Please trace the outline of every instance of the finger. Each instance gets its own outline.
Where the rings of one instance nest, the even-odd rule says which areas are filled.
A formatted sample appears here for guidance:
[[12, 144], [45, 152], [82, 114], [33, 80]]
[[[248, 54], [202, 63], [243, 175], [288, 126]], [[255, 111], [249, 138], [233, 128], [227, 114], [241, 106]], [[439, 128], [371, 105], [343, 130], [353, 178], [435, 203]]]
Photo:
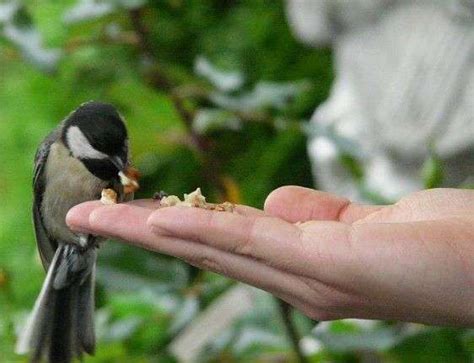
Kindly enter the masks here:
[[239, 214], [246, 216], [263, 216], [264, 214], [264, 212], [262, 210], [248, 206], [244, 205], [236, 205], [235, 208], [235, 212], [237, 212]]
[[[311, 287], [300, 276], [283, 271], [270, 265], [267, 260], [261, 262], [251, 258], [226, 252], [212, 247], [177, 238], [164, 237], [150, 232], [143, 223], [151, 213], [150, 209], [126, 204], [107, 206], [95, 203], [89, 203], [89, 220], [88, 227], [90, 232], [116, 238], [141, 247], [180, 258], [196, 266], [213, 271], [268, 291], [290, 303], [308, 315], [315, 316], [321, 319], [327, 319], [337, 316], [338, 311], [344, 311], [346, 297], [343, 293], [338, 295], [337, 303], [328, 303], [334, 293], [322, 282], [312, 279]], [[189, 208], [182, 208], [186, 210], [198, 210]]]
[[[306, 314], [312, 316], [317, 313], [318, 319], [330, 319], [334, 314], [333, 307], [336, 312], [337, 310], [345, 311], [346, 307], [343, 302], [340, 306], [332, 306], [327, 303], [328, 299], [327, 294], [316, 295], [299, 276], [283, 271], [256, 260], [247, 257], [225, 252], [211, 247], [175, 238], [166, 238], [159, 236], [152, 244], [146, 243], [140, 246], [150, 250], [174, 256], [192, 265], [205, 270], [211, 271], [269, 292], [294, 306]], [[312, 286], [320, 285], [320, 291], [325, 291], [324, 283], [314, 281]]]
[[342, 223], [334, 222], [320, 222], [319, 230], [303, 241], [304, 230], [292, 224], [276, 218], [263, 216], [243, 216], [233, 213], [222, 213], [191, 208], [176, 208], [172, 207], [153, 211], [147, 223], [163, 236], [169, 236], [201, 243], [228, 252], [261, 260], [280, 269], [298, 274], [314, 274], [314, 264], [322, 265], [321, 270], [329, 272], [325, 262], [319, 257], [335, 253], [345, 253], [347, 246], [346, 242], [348, 226]]
[[95, 233], [103, 236], [123, 239], [128, 240], [149, 241], [155, 238], [146, 224], [146, 220], [153, 211], [148, 208], [141, 207], [130, 204], [119, 204], [115, 205], [108, 205], [97, 208], [90, 213], [89, 218], [89, 225]]
[[106, 206], [96, 202], [87, 202], [73, 208], [69, 214], [68, 222], [75, 230], [120, 239], [130, 244], [135, 245], [154, 251], [174, 256], [203, 269], [210, 270], [249, 284], [273, 293], [288, 301], [298, 301], [306, 306], [310, 306], [310, 302], [304, 300], [305, 285], [294, 276], [254, 260], [215, 249], [211, 247], [175, 238], [169, 238], [154, 234], [144, 223], [151, 212], [147, 207], [141, 207], [131, 204], [123, 204]]
[[149, 209], [153, 210], [158, 208], [160, 207], [160, 203], [159, 200], [151, 199], [136, 199], [138, 200], [133, 200], [126, 203], [125, 204], [133, 205]]
[[[309, 316], [316, 317], [320, 320], [325, 320], [337, 317], [334, 313], [347, 312], [347, 295], [340, 293], [336, 295], [342, 298], [335, 304], [328, 304], [328, 300], [333, 300], [327, 293], [327, 288], [323, 283], [313, 280], [312, 289], [298, 276], [278, 269], [256, 260], [247, 257], [225, 252], [211, 247], [184, 240], [173, 238], [164, 238], [160, 236], [150, 244], [146, 243], [140, 246], [153, 251], [163, 253], [177, 257], [192, 265], [205, 270], [212, 271], [227, 277], [253, 286], [269, 292], [294, 306]], [[321, 294], [315, 293], [315, 290], [323, 292]], [[332, 296], [336, 294], [331, 291]], [[320, 288], [315, 289], [316, 285]]]
[[[296, 286], [296, 281], [287, 274], [253, 260], [248, 259], [242, 256], [233, 255], [207, 246], [174, 238], [163, 237], [153, 232], [146, 223], [147, 219], [152, 212], [147, 208], [139, 207], [135, 205], [125, 204], [109, 205], [105, 206], [95, 202], [88, 202], [81, 205], [71, 211], [69, 221], [76, 231], [79, 227], [82, 232], [88, 232], [109, 237], [117, 238], [150, 250], [175, 256], [200, 267], [208, 269], [271, 291], [281, 293], [289, 291], [291, 286]], [[188, 210], [192, 208], [182, 208]]]
[[[345, 240], [347, 236], [347, 225], [334, 222], [311, 222], [299, 228], [289, 223], [273, 218], [258, 216], [245, 216], [233, 213], [208, 211], [195, 208], [178, 207], [163, 208], [155, 211], [127, 204], [105, 206], [98, 203], [88, 202], [77, 211], [83, 214], [90, 213], [88, 218], [76, 218], [72, 209], [68, 220], [73, 230], [126, 240], [146, 248], [153, 246], [156, 251], [160, 244], [156, 236], [151, 232], [149, 225], [163, 237], [171, 237], [198, 242], [226, 252], [247, 256], [253, 259], [259, 259], [266, 264], [291, 273], [313, 278], [318, 276], [323, 281], [337, 281], [335, 272], [340, 272], [332, 261], [338, 259], [343, 262], [343, 266], [351, 266], [346, 261], [352, 257]], [[169, 249], [160, 252], [172, 254]], [[315, 264], [320, 267], [315, 271]]]
[[158, 235], [153, 244], [148, 244], [143, 246], [154, 251], [174, 256], [179, 258], [192, 265], [202, 269], [212, 271], [233, 279], [240, 281], [259, 288], [286, 299], [297, 299], [304, 300], [304, 294], [308, 288], [295, 276], [267, 265], [258, 261], [246, 257], [225, 252], [212, 247], [188, 241], [175, 238], [164, 238]]
[[[161, 206], [159, 200], [151, 199], [138, 199], [134, 200], [124, 203], [125, 204], [134, 205], [154, 210], [162, 207]], [[234, 211], [240, 214], [249, 216], [254, 215], [262, 215], [265, 213], [261, 210], [250, 206], [236, 204]]]
[[[89, 224], [89, 216], [93, 210], [97, 209], [105, 206], [99, 201], [88, 201], [75, 206], [70, 210], [66, 216], [66, 223], [73, 229], [79, 232], [79, 228], [84, 232], [91, 228]], [[160, 208], [159, 201], [151, 199], [140, 199], [121, 204], [144, 208], [152, 211]], [[255, 216], [265, 214], [261, 210], [245, 205], [235, 205], [235, 212], [245, 216]], [[127, 219], [121, 218], [122, 221]]]
[[[171, 237], [167, 238], [158, 234], [158, 238], [150, 245], [142, 245], [142, 247], [155, 251], [175, 256], [199, 268], [212, 271], [270, 292], [291, 304], [304, 313], [318, 320], [325, 320], [339, 318], [343, 316], [351, 316], [358, 310], [353, 308], [360, 306], [358, 299], [354, 299], [351, 295], [314, 278], [315, 276], [308, 278], [271, 266], [267, 260], [258, 260], [244, 256], [219, 250], [215, 248], [190, 241]], [[295, 261], [300, 265], [300, 261]]]
[[155, 238], [154, 236], [146, 225], [146, 220], [153, 211], [148, 208], [130, 204], [103, 205], [102, 203], [94, 201], [83, 203], [71, 209], [66, 217], [66, 221], [71, 229], [78, 232], [95, 234], [107, 237], [120, 238], [130, 240], [147, 240]]
[[99, 201], [89, 201], [77, 205], [70, 209], [66, 216], [66, 222], [69, 227], [75, 231], [80, 232], [86, 232], [91, 228], [89, 224], [89, 216], [92, 211], [103, 206], [103, 204]]
[[[261, 258], [266, 255], [266, 249], [285, 248], [285, 244], [298, 238], [298, 228], [285, 222], [264, 216], [250, 216], [240, 215], [236, 213], [218, 212], [193, 208], [171, 207], [154, 211], [147, 222], [156, 232], [166, 236], [171, 236], [195, 241], [212, 246], [225, 251], [257, 258]], [[278, 238], [278, 241], [273, 241], [274, 237]]]
[[179, 258], [192, 265], [202, 269], [211, 271], [267, 291], [291, 304], [304, 313], [311, 316], [317, 313], [319, 319], [330, 319], [336, 312], [348, 310], [345, 301], [349, 300], [346, 295], [341, 293], [336, 295], [340, 297], [335, 304], [328, 304], [328, 289], [332, 296], [336, 293], [326, 287], [324, 283], [313, 280], [310, 289], [306, 282], [299, 276], [283, 271], [251, 258], [222, 251], [212, 247], [181, 239], [158, 235], [155, 240], [150, 240], [139, 242], [133, 240], [130, 244], [135, 244], [152, 251], [166, 254]]
[[292, 223], [313, 220], [330, 220], [339, 221], [350, 224], [384, 207], [378, 206], [360, 205], [351, 203], [348, 199], [336, 196], [332, 194], [306, 188], [294, 186], [286, 186], [274, 190], [266, 199], [264, 209], [266, 213], [283, 219]]
[[[86, 230], [90, 228], [89, 223], [89, 216], [93, 210], [104, 206], [104, 204], [97, 200], [95, 201], [90, 201], [79, 204], [75, 206], [67, 213], [66, 217], [66, 221], [67, 225], [76, 230], [79, 228]], [[141, 199], [139, 200], [135, 200], [123, 204], [133, 205], [139, 207], [146, 208], [152, 210], [156, 209], [159, 205], [156, 200], [148, 199]]]

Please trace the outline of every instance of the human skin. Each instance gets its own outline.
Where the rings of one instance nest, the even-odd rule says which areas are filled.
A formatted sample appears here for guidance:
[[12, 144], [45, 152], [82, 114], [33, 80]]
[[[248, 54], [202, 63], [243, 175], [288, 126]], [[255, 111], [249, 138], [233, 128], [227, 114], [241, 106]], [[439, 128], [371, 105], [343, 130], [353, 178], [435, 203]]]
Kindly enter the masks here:
[[210, 211], [196, 208], [182, 207], [157, 208], [157, 201], [141, 200], [115, 205], [103, 205], [99, 202], [86, 202], [71, 209], [66, 220], [71, 229], [118, 239], [146, 249], [178, 257], [195, 266], [215, 272], [271, 292], [315, 320], [330, 320], [344, 318], [359, 318], [407, 321], [438, 325], [474, 326], [474, 190], [436, 189], [414, 193], [389, 206], [375, 206], [355, 204], [344, 198], [306, 188], [290, 186], [277, 189], [267, 197], [263, 211], [242, 205], [237, 206], [234, 213]]

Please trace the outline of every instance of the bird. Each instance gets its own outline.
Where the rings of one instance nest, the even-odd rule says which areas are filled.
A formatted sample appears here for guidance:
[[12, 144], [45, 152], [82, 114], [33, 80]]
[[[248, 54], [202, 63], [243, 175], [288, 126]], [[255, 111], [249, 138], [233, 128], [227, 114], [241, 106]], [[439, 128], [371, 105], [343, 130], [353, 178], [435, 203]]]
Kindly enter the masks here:
[[122, 178], [130, 164], [129, 141], [124, 119], [112, 104], [93, 101], [82, 104], [62, 121], [41, 143], [37, 150], [34, 161], [32, 211], [36, 241], [42, 264], [47, 273], [42, 287], [25, 327], [18, 339], [16, 349], [19, 354], [30, 353], [30, 362], [68, 363], [86, 354], [93, 355], [95, 350], [94, 309], [95, 272], [98, 246], [105, 238], [87, 234], [75, 233], [68, 228], [65, 219], [67, 212], [74, 206], [86, 201], [100, 199], [102, 189], [111, 188], [117, 193], [119, 202], [133, 199], [133, 193], [125, 194]]

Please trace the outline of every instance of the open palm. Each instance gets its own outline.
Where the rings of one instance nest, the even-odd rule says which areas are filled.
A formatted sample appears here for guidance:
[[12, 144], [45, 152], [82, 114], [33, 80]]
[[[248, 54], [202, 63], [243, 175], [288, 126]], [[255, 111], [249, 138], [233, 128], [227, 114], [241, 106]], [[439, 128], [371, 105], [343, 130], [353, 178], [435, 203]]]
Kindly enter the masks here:
[[343, 198], [309, 189], [289, 186], [277, 189], [268, 196], [263, 211], [245, 206], [238, 206], [235, 213], [216, 212], [193, 208], [174, 207], [157, 209], [156, 201], [143, 200], [105, 207], [98, 202], [84, 203], [72, 209], [66, 219], [72, 229], [117, 238], [144, 248], [178, 257], [193, 265], [219, 273], [266, 290], [286, 301], [314, 319], [327, 320], [352, 317], [375, 319], [390, 319], [444, 325], [474, 326], [474, 209], [474, 190], [437, 189], [415, 193], [390, 206], [368, 206], [354, 204]]

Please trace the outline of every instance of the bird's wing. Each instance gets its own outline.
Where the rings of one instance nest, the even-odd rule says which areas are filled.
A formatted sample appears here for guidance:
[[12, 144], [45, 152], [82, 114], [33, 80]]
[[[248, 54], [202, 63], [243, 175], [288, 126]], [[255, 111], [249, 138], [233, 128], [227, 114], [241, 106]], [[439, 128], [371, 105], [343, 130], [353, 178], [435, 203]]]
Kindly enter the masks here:
[[47, 270], [57, 247], [57, 241], [50, 239], [46, 231], [41, 213], [41, 205], [45, 188], [45, 181], [44, 172], [47, 159], [51, 146], [60, 136], [60, 129], [58, 128], [50, 133], [43, 141], [40, 145], [36, 153], [34, 163], [33, 186], [34, 195], [33, 196], [33, 204], [32, 209], [34, 226], [37, 244], [42, 263], [45, 269]]

